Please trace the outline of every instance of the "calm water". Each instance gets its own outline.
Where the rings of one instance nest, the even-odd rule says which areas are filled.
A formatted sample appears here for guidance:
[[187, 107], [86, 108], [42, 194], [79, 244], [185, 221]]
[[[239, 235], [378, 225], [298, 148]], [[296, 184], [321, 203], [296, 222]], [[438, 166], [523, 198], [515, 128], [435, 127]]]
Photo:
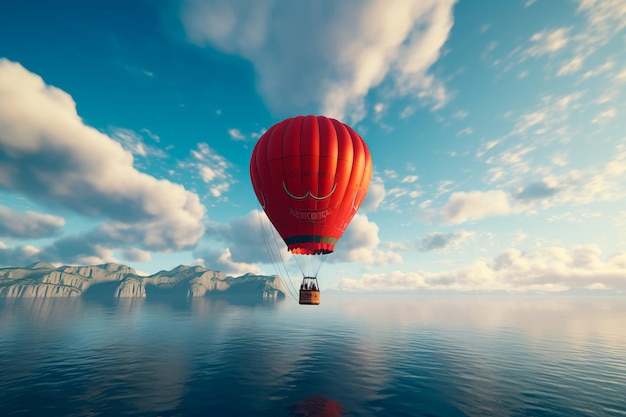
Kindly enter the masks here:
[[434, 296], [341, 296], [324, 294], [321, 307], [299, 306], [292, 300], [262, 305], [242, 305], [209, 300], [175, 303], [151, 300], [114, 303], [79, 300], [0, 300], [0, 416], [334, 416], [345, 410], [345, 416], [626, 416], [626, 298]]

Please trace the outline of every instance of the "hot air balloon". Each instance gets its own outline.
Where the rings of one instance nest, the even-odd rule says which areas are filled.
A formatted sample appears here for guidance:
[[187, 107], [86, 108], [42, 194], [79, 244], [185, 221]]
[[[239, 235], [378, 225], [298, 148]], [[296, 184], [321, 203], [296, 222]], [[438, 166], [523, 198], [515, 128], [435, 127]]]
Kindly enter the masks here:
[[[292, 254], [298, 257], [311, 258], [324, 257], [334, 251], [335, 245], [358, 210], [366, 195], [372, 175], [372, 160], [368, 147], [360, 136], [349, 126], [331, 118], [310, 115], [289, 118], [272, 126], [258, 141], [252, 153], [250, 165], [251, 180], [256, 195], [263, 209]], [[300, 304], [320, 304], [320, 299], [317, 272], [305, 273], [302, 267], [305, 262], [298, 262], [303, 273], [303, 279], [300, 289]]]

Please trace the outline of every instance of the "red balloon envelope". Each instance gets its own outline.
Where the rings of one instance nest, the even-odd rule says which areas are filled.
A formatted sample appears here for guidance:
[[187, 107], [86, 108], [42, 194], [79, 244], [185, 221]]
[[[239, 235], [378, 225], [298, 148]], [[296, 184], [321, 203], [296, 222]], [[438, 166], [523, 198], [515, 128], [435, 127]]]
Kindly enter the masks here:
[[309, 255], [330, 253], [334, 251], [334, 247], [365, 198], [372, 175], [372, 160], [369, 150], [361, 137], [350, 127], [334, 119], [321, 116], [299, 116], [287, 119], [273, 126], [259, 139], [253, 151], [250, 164], [250, 171], [253, 188], [264, 210], [292, 253]]

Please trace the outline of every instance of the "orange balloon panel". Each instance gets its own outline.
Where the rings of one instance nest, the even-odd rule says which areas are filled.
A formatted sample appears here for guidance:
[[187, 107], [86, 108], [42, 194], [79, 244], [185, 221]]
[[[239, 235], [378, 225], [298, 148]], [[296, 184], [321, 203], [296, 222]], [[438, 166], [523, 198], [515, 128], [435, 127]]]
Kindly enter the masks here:
[[334, 119], [321, 116], [300, 116], [287, 119], [273, 126], [259, 139], [253, 151], [250, 164], [250, 171], [253, 188], [265, 212], [287, 245], [290, 251], [297, 254], [324, 254], [333, 252], [334, 247], [365, 198], [372, 175], [372, 160], [369, 150], [361, 137], [350, 127]]

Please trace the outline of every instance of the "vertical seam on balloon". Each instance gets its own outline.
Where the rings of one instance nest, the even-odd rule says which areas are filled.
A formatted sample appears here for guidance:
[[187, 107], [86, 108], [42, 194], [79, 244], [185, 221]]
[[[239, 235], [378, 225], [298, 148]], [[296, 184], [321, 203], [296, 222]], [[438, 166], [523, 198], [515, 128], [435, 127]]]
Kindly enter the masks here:
[[253, 170], [254, 177], [253, 182], [253, 188], [258, 189], [260, 195], [263, 201], [261, 202], [261, 206], [265, 212], [265, 209], [267, 204], [267, 200], [263, 189], [261, 185], [259, 180], [260, 174], [261, 176], [257, 161], [258, 157], [258, 150], [256, 145], [253, 151], [252, 156], [254, 164], [251, 162], [251, 174]]
[[[354, 138], [351, 133], [351, 136], [353, 143], [358, 142], [361, 152], [363, 159], [364, 167], [363, 165], [363, 170], [358, 181], [356, 185], [355, 193], [355, 197], [354, 201], [356, 202], [356, 198], [358, 195], [360, 190], [363, 183], [363, 180], [365, 176], [365, 170], [367, 166], [367, 160], [366, 155], [367, 157], [366, 147], [364, 142], [360, 136], [354, 132]], [[358, 207], [353, 206], [354, 216], [358, 210]]]
[[[318, 174], [317, 191], [317, 195], [320, 195], [321, 191], [321, 187], [320, 185], [322, 181], [321, 177], [318, 175], [321, 175], [322, 163], [322, 139], [321, 125], [320, 120], [323, 120], [326, 124], [326, 118], [322, 116], [317, 118], [318, 140], [318, 147], [317, 154], [318, 152], [317, 170]], [[316, 231], [320, 236], [324, 234], [327, 218], [324, 218], [320, 223], [319, 227]], [[319, 201], [316, 201], [316, 209], [319, 210]], [[329, 206], [328, 202], [324, 202], [325, 206], [327, 207]], [[334, 194], [334, 189], [332, 191]]]
[[[373, 162], [370, 150], [365, 142], [361, 137], [361, 141], [363, 145], [364, 153], [365, 160], [364, 171], [361, 181], [359, 185], [359, 189], [365, 188], [363, 194], [360, 205], [363, 203], [367, 195], [367, 192], [369, 188], [373, 174]], [[363, 187], [364, 182], [367, 182], [367, 187]]]
[[[334, 146], [338, 146], [338, 142], [336, 138], [337, 135], [335, 127], [331, 119], [326, 118], [325, 123], [327, 127], [331, 133], [327, 139], [327, 145], [330, 144], [330, 137], [334, 134], [335, 139], [332, 144]], [[328, 233], [327, 227], [328, 219], [327, 217], [323, 222], [320, 232], [319, 231], [320, 235], [324, 235]], [[333, 178], [334, 185], [332, 189], [334, 193], [337, 186], [336, 173], [336, 160], [334, 170], [335, 178]], [[331, 201], [325, 204], [327, 208], [332, 209]], [[320, 140], [320, 155], [322, 146]], [[320, 159], [320, 166], [321, 164], [321, 157]], [[327, 155], [326, 158], [330, 159]], [[332, 152], [337, 154], [338, 152]], [[331, 214], [332, 217], [335, 214]]]
[[[299, 117], [294, 117], [289, 119], [289, 123], [285, 126], [285, 130], [283, 132], [283, 136], [281, 140], [281, 145], [283, 148], [283, 152], [285, 148], [285, 141], [287, 137], [287, 132], [289, 129], [291, 124], [295, 122]], [[285, 165], [286, 163], [284, 152], [283, 154], [283, 178], [287, 178], [287, 169]], [[298, 135], [300, 142], [300, 151], [297, 153], [302, 154], [302, 140], [300, 137], [302, 134], [302, 124], [300, 124], [300, 131]], [[291, 232], [296, 234], [300, 234], [300, 227], [297, 223], [295, 227]], [[301, 161], [298, 161], [298, 170], [301, 170]], [[297, 154], [289, 156], [294, 159], [298, 158]], [[300, 182], [299, 187], [302, 191], [302, 180], [300, 177]]]
[[[298, 164], [300, 173], [302, 172], [303, 162], [303, 151], [302, 153], [303, 147], [303, 135], [304, 125], [307, 117], [303, 116], [301, 119], [300, 128], [298, 133], [299, 147], [299, 159]], [[303, 182], [303, 178], [301, 174], [299, 177], [299, 184], [300, 194], [302, 195], [305, 188]], [[297, 230], [298, 235], [303, 235], [302, 224], [298, 223]]]
[[[350, 192], [350, 186], [352, 182], [352, 178], [354, 177], [354, 164], [356, 151], [354, 141], [352, 134], [351, 129], [347, 127], [340, 122], [338, 122], [341, 126], [346, 132], [349, 139], [352, 150], [352, 159], [350, 162], [353, 168], [350, 170], [348, 180], [346, 184], [346, 188], [344, 190], [344, 194], [341, 199], [345, 198], [347, 193]], [[344, 204], [340, 204], [341, 212], [337, 214], [338, 218], [344, 219], [347, 212], [348, 211], [344, 208]]]
[[[312, 117], [316, 126], [318, 139], [316, 152], [317, 154], [317, 169], [318, 175], [320, 170], [321, 150], [321, 135], [320, 128], [319, 117]], [[321, 221], [321, 230], [318, 230], [319, 225], [315, 222], [313, 228], [314, 234], [321, 234], [321, 231], [323, 231], [323, 226], [325, 223], [325, 221]], [[315, 195], [320, 196], [320, 181], [319, 176], [316, 184], [317, 188]], [[314, 198], [314, 209], [318, 211], [319, 204], [318, 200]]]
[[273, 179], [272, 176], [271, 168], [270, 153], [270, 142], [273, 133], [274, 127], [270, 127], [272, 128], [266, 133], [270, 135], [267, 138], [267, 144], [265, 147], [266, 159], [265, 157], [266, 163], [266, 168], [270, 182], [270, 184]]
[[286, 160], [284, 152], [285, 146], [285, 139], [286, 133], [290, 124], [292, 123], [292, 119], [288, 119], [285, 124], [284, 128], [281, 135], [281, 160], [282, 172], [283, 170], [281, 177], [284, 178], [286, 177]]
[[[357, 205], [357, 197], [359, 194], [363, 180], [364, 175], [362, 174], [356, 187], [354, 194], [352, 206], [354, 213], [353, 215], [355, 215], [361, 202]], [[364, 150], [363, 141], [361, 140], [357, 140], [353, 136], [353, 139], [352, 137], [353, 143], [358, 142], [359, 142], [360, 148], [362, 150], [364, 162], [366, 161], [366, 156]], [[367, 164], [365, 162], [363, 169], [365, 169]]]

